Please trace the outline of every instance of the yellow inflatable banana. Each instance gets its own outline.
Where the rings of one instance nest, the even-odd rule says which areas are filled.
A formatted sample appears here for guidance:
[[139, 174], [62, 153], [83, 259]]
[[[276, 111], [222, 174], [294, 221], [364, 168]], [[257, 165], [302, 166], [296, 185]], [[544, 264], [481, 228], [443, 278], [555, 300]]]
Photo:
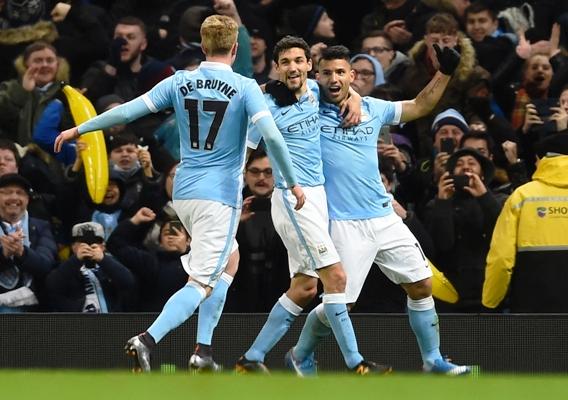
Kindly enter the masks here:
[[[85, 177], [89, 194], [94, 203], [99, 204], [103, 201], [107, 188], [109, 172], [106, 148], [103, 132], [101, 130], [87, 133], [81, 136], [81, 140], [87, 143], [87, 149], [81, 153], [85, 173]], [[74, 122], [78, 125], [96, 116], [96, 112], [90, 101], [77, 90], [68, 85], [64, 85], [62, 89], [67, 99]]]
[[446, 278], [444, 274], [440, 271], [428, 260], [428, 264], [431, 269], [433, 273], [432, 280], [432, 293], [434, 297], [440, 300], [453, 304], [459, 300], [459, 296], [456, 290], [450, 281]]

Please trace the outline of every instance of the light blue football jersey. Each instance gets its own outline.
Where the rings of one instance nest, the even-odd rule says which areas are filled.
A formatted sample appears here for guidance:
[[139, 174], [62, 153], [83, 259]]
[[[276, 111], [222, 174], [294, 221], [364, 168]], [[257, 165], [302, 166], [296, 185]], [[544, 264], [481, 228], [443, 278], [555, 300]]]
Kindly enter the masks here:
[[180, 153], [181, 159], [175, 176], [173, 199], [191, 199], [214, 200], [233, 207], [241, 207], [242, 173], [246, 151], [246, 135], [249, 118], [253, 121], [270, 115], [261, 90], [255, 81], [233, 72], [229, 65], [213, 62], [202, 62], [195, 71], [178, 71], [172, 76], [164, 80], [142, 97], [152, 112], [174, 106], [177, 128], [180, 133]]
[[[312, 187], [322, 185], [324, 181], [321, 152], [319, 116], [319, 87], [316, 81], [308, 80], [308, 90], [295, 104], [284, 107], [277, 106], [271, 95], [265, 94], [266, 102], [278, 128], [282, 135], [289, 150], [299, 185], [306, 187]], [[249, 124], [247, 144], [252, 148], [256, 148], [262, 138], [260, 132], [253, 124]], [[276, 187], [283, 189], [287, 186], [277, 166], [273, 165]]]
[[337, 106], [325, 103], [320, 103], [320, 118], [322, 153], [325, 181], [325, 186], [328, 202], [329, 215], [331, 220], [353, 220], [374, 218], [384, 216], [393, 212], [390, 196], [387, 194], [381, 179], [378, 164], [377, 144], [380, 128], [384, 125], [399, 124], [402, 108], [401, 103], [396, 103], [363, 96], [361, 107], [361, 124], [348, 128], [341, 127], [342, 120]]

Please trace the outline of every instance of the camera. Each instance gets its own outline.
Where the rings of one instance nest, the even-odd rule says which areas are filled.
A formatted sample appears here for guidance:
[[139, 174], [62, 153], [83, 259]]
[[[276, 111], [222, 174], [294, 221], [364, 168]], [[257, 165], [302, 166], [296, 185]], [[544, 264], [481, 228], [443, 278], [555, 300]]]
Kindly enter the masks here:
[[[170, 223], [169, 221], [168, 234], [171, 235], [177, 235], [178, 233], [183, 231], [183, 226], [181, 222], [182, 221], [171, 221]], [[176, 231], [177, 229], [177, 233]]]
[[466, 175], [451, 175], [450, 177], [452, 178], [455, 190], [458, 191], [463, 191], [465, 186], [469, 186], [470, 177]]
[[451, 155], [454, 151], [455, 147], [455, 143], [454, 139], [450, 138], [442, 138], [440, 142], [440, 152], [443, 152]]
[[539, 117], [544, 123], [540, 125], [535, 125], [531, 126], [530, 130], [535, 133], [541, 135], [546, 135], [557, 131], [556, 121], [549, 119], [555, 112], [550, 108], [559, 106], [559, 101], [555, 98], [547, 98], [543, 99], [535, 99], [530, 103], [534, 105], [536, 110]]

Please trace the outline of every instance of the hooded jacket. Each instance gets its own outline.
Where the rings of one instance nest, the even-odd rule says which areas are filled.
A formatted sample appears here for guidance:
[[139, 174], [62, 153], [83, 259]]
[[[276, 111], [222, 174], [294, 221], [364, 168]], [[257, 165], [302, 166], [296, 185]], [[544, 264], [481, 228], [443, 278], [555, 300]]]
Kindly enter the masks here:
[[482, 299], [483, 306], [495, 308], [504, 300], [510, 285], [510, 307], [512, 312], [568, 312], [568, 298], [565, 294], [565, 289], [568, 282], [568, 238], [565, 231], [568, 226], [568, 155], [545, 157], [539, 162], [532, 181], [518, 188], [508, 199], [496, 223], [487, 260]]

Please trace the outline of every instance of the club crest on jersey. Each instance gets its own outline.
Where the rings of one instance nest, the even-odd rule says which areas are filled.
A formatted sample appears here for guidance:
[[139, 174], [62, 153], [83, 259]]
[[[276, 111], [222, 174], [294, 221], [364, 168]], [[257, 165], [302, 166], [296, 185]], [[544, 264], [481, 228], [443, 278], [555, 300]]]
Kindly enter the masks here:
[[319, 255], [323, 255], [327, 253], [327, 247], [323, 244], [321, 244], [317, 246], [317, 250]]

